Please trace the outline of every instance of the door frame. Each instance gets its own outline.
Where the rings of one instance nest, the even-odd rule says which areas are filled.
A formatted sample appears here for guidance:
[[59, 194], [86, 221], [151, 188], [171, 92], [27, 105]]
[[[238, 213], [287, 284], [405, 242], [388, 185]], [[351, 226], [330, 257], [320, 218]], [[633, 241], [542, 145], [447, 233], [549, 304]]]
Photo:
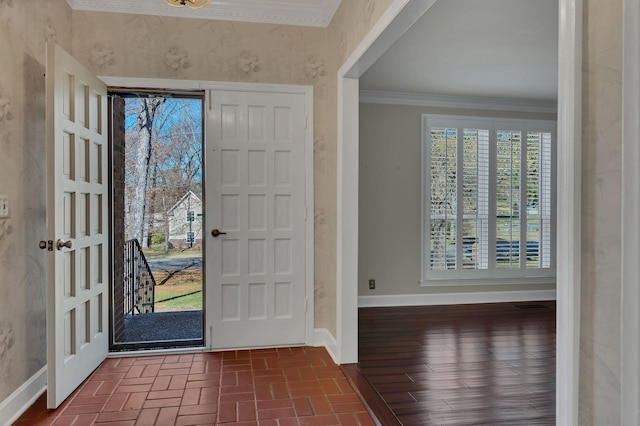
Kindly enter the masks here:
[[[556, 423], [571, 426], [578, 424], [580, 310], [581, 250], [581, 192], [582, 22], [582, 0], [559, 0], [559, 55], [557, 185], [557, 357], [556, 371], [564, 372], [556, 375]], [[359, 96], [359, 77], [434, 4], [436, 0], [393, 0], [381, 17], [347, 59], [338, 71], [337, 140], [337, 233], [336, 256], [337, 326], [337, 357], [339, 364], [358, 362], [357, 344], [358, 338], [357, 322], [358, 318], [358, 256]]]
[[[305, 137], [305, 205], [306, 210], [305, 233], [305, 287], [307, 304], [306, 315], [306, 344], [311, 346], [317, 344], [314, 335], [314, 204], [314, 152], [313, 147], [314, 135], [313, 86], [231, 82], [221, 82], [197, 80], [189, 80], [102, 76], [98, 77], [109, 87], [128, 88], [134, 89], [139, 88], [179, 90], [223, 90], [228, 91], [297, 94], [305, 95], [305, 115], [307, 119]], [[204, 336], [204, 348], [211, 347], [210, 338], [211, 334], [205, 330]], [[206, 140], [203, 135], [204, 160], [206, 165]], [[208, 108], [207, 98], [205, 95], [205, 108]], [[204, 313], [206, 325], [206, 308]], [[204, 122], [206, 128], [206, 118]]]

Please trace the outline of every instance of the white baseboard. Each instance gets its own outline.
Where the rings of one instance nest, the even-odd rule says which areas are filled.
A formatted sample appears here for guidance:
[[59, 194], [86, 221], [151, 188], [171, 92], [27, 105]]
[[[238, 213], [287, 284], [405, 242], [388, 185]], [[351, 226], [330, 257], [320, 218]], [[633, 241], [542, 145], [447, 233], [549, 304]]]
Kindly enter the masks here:
[[482, 292], [452, 293], [422, 294], [396, 295], [358, 296], [358, 307], [382, 307], [405, 306], [423, 306], [486, 303], [539, 301], [546, 300], [556, 300], [556, 290], [532, 290], [528, 291], [504, 291]]
[[15, 391], [0, 403], [0, 421], [4, 422], [1, 426], [10, 426], [46, 391], [47, 379], [47, 367], [45, 366], [30, 378]]
[[323, 328], [314, 328], [314, 337], [313, 346], [318, 347], [325, 347], [332, 359], [337, 363], [337, 343], [335, 337], [327, 329]]

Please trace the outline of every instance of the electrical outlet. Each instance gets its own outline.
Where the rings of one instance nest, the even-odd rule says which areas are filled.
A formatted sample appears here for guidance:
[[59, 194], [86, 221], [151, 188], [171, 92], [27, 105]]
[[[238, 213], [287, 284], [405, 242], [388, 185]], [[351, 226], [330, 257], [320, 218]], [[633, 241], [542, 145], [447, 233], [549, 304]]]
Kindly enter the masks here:
[[2, 219], [9, 218], [9, 203], [8, 196], [4, 195], [0, 195], [0, 219]]
[[375, 289], [376, 284], [375, 279], [369, 279], [369, 289], [371, 290]]

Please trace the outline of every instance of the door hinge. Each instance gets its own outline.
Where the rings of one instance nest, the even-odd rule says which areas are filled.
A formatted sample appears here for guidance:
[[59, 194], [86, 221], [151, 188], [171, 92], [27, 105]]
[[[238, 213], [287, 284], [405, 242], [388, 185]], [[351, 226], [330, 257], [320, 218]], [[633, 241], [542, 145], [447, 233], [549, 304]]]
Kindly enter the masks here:
[[304, 220], [306, 223], [308, 216], [308, 209], [306, 206], [304, 209]]
[[305, 129], [308, 129], [308, 125], [309, 117], [308, 115], [305, 115]]
[[306, 314], [308, 307], [308, 299], [305, 299], [305, 304], [304, 311]]

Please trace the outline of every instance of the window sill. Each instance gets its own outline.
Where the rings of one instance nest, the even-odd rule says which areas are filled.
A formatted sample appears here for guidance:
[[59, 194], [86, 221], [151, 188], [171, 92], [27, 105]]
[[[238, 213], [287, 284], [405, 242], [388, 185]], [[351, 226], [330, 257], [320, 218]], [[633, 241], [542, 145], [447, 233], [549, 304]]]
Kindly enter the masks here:
[[543, 284], [556, 284], [556, 276], [548, 276], [546, 277], [530, 277], [516, 278], [512, 277], [490, 278], [468, 278], [458, 277], [430, 279], [424, 279], [419, 282], [421, 287], [433, 287], [456, 286], [469, 286], [492, 285], [520, 285]]

